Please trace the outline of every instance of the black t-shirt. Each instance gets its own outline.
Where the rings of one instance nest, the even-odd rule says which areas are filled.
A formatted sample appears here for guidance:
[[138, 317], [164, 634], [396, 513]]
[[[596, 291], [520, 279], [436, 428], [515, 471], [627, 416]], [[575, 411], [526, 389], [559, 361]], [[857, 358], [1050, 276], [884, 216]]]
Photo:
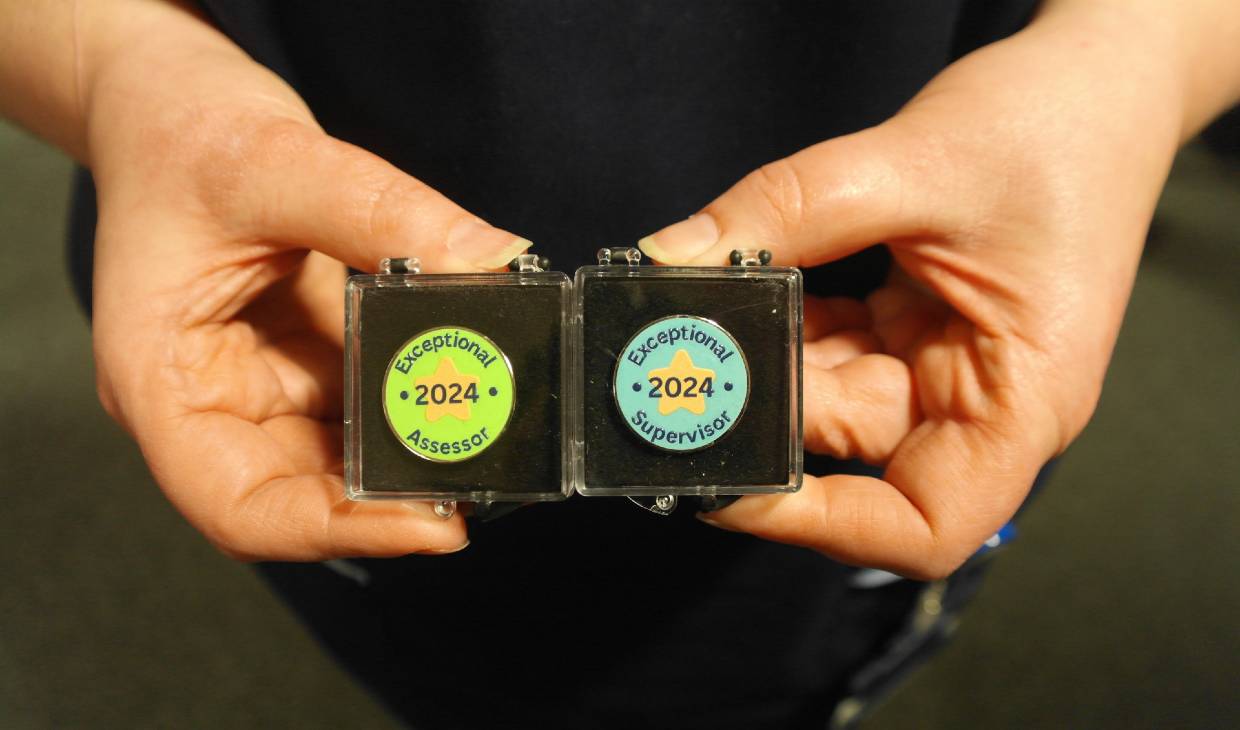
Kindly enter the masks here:
[[[211, 19], [259, 61], [279, 72], [301, 93], [328, 132], [375, 152], [487, 220], [532, 240], [560, 271], [588, 264], [599, 246], [625, 245], [697, 210], [750, 170], [816, 142], [875, 124], [894, 114], [928, 80], [958, 55], [1021, 28], [1034, 0], [857, 0], [853, 2], [502, 2], [347, 3], [202, 0]], [[851, 671], [881, 648], [903, 620], [917, 586], [906, 581], [871, 591], [848, 586], [850, 570], [811, 552], [709, 528], [683, 512], [659, 519], [620, 499], [577, 499], [533, 506], [471, 529], [471, 547], [451, 557], [354, 562], [367, 573], [365, 586], [318, 566], [268, 565], [264, 573], [332, 650], [401, 716], [418, 727], [644, 727], [707, 728], [821, 727]], [[806, 273], [809, 291], [862, 295], [881, 281], [888, 259], [879, 249]], [[75, 271], [82, 291], [89, 280], [89, 198], [74, 229]], [[854, 467], [810, 458], [811, 474]]]

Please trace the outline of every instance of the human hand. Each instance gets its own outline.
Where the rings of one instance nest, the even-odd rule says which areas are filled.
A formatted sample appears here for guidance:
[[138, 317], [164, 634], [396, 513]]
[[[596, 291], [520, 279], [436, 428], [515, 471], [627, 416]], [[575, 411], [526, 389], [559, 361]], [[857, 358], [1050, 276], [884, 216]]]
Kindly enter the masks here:
[[463, 518], [442, 519], [425, 503], [347, 501], [341, 478], [343, 284], [347, 265], [370, 271], [384, 256], [418, 256], [429, 272], [497, 269], [530, 243], [486, 224], [377, 157], [324, 134], [295, 92], [201, 20], [177, 8], [148, 3], [131, 43], [116, 45], [88, 75], [88, 160], [97, 181], [99, 207], [94, 296], [94, 339], [99, 394], [107, 410], [134, 435], [161, 489], [190, 522], [224, 553], [243, 559], [315, 560], [344, 556], [386, 556], [457, 551], [467, 543]]
[[974, 53], [946, 69], [897, 115], [878, 127], [816, 145], [750, 174], [695, 216], [639, 242], [648, 256], [668, 264], [722, 264], [731, 248], [772, 249], [775, 264], [815, 266], [885, 241], [896, 263], [891, 280], [865, 301], [807, 298], [804, 393], [807, 450], [886, 465], [883, 479], [846, 475], [808, 477], [796, 494], [745, 497], [730, 508], [701, 517], [713, 525], [816, 549], [843, 562], [880, 567], [923, 579], [949, 574], [1015, 513], [1041, 467], [1078, 436], [1093, 412], [1127, 301], [1149, 221], [1182, 132], [1181, 81], [1168, 54], [1157, 53], [1160, 30], [1124, 13], [1094, 11], [1050, 13], [1018, 35]]

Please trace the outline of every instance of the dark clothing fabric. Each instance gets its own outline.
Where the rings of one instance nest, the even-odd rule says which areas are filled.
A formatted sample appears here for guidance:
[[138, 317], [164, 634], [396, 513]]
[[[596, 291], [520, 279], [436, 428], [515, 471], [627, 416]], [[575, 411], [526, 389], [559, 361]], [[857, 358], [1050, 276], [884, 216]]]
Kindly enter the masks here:
[[[489, 221], [527, 237], [563, 271], [588, 263], [599, 246], [627, 244], [698, 209], [750, 170], [816, 142], [875, 124], [894, 114], [930, 78], [960, 54], [1020, 29], [1034, 0], [875, 0], [848, 2], [551, 2], [369, 3], [202, 0], [209, 17], [259, 61], [277, 71], [301, 93], [328, 132], [379, 154]], [[657, 518], [622, 500], [574, 498], [564, 503], [527, 507], [496, 521], [472, 525], [470, 548], [451, 557], [349, 562], [354, 578], [316, 565], [265, 565], [261, 571], [337, 657], [408, 723], [424, 728], [495, 727], [821, 728], [855, 672], [892, 641], [924, 586], [905, 580], [872, 590], [849, 587], [852, 570], [810, 552], [706, 527], [686, 513]], [[880, 248], [807, 273], [808, 291], [863, 296], [883, 279], [889, 260]], [[93, 196], [83, 176], [72, 235], [74, 277], [88, 303]], [[856, 467], [810, 458], [811, 474]]]

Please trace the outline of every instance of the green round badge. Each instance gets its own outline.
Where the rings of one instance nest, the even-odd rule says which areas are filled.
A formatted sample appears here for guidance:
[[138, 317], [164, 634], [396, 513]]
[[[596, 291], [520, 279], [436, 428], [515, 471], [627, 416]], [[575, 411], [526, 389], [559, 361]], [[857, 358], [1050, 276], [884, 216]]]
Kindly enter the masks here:
[[419, 456], [433, 461], [458, 462], [477, 456], [500, 437], [514, 409], [515, 383], [510, 362], [497, 345], [481, 333], [462, 327], [445, 326], [424, 331], [403, 344], [391, 361], [385, 375], [382, 394], [385, 416], [393, 432], [408, 449]]

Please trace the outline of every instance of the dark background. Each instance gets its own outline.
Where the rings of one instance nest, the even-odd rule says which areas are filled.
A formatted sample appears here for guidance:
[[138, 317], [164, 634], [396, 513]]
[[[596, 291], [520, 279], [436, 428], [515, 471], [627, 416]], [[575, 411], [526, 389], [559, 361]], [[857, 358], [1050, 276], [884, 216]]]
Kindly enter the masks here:
[[[1182, 154], [1161, 205], [1098, 415], [1067, 455], [1042, 496], [1023, 517], [1020, 536], [1000, 559], [949, 648], [874, 715], [868, 728], [1234, 727], [1240, 717], [1240, 635], [1239, 631], [1240, 419], [1240, 168], [1193, 146]], [[219, 557], [166, 503], [152, 482], [134, 445], [102, 412], [95, 399], [88, 327], [69, 294], [62, 251], [70, 166], [62, 156], [0, 122], [0, 469], [6, 496], [0, 516], [0, 728], [167, 726], [393, 727], [390, 719], [326, 659], [247, 567]]]

